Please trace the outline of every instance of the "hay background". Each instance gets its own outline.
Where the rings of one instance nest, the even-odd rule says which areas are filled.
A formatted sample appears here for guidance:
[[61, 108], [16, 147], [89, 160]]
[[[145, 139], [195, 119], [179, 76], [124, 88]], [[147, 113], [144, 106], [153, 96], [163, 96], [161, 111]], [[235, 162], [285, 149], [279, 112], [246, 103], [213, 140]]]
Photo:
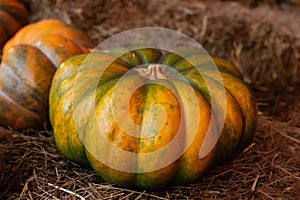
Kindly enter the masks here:
[[79, 199], [83, 197], [87, 199], [203, 199], [212, 198], [237, 199], [300, 199], [299, 193], [300, 187], [300, 112], [299, 94], [300, 70], [300, 9], [282, 1], [270, 0], [211, 1], [179, 0], [168, 1], [160, 0], [142, 1], [134, 0], [102, 0], [98, 1], [88, 0], [43, 0], [39, 1], [25, 0], [32, 13], [31, 18], [32, 22], [45, 18], [53, 17], [60, 18], [69, 23], [73, 23], [88, 32], [92, 38], [99, 42], [112, 35], [131, 28], [146, 26], [162, 26], [183, 32], [200, 42], [210, 54], [227, 59], [244, 72], [247, 81], [257, 97], [259, 108], [259, 116], [257, 132], [253, 142], [241, 155], [213, 169], [202, 179], [197, 183], [184, 186], [167, 188], [159, 191], [152, 191], [120, 188], [104, 181], [89, 168], [83, 168], [64, 159], [56, 149], [51, 130], [40, 131], [30, 130], [23, 133], [14, 132], [13, 137], [0, 142], [0, 156], [3, 161], [3, 172], [0, 178], [0, 199]]

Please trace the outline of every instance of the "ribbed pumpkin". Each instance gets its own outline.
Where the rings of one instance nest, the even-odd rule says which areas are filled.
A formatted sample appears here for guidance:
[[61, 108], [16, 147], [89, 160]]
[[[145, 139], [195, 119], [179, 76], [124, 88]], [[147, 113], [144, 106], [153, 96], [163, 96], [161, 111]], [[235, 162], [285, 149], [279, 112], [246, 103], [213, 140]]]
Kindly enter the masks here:
[[2, 49], [3, 44], [18, 30], [24, 25], [27, 23], [28, 17], [28, 13], [26, 9], [22, 3], [18, 0], [0, 0], [0, 49]]
[[[179, 185], [197, 181], [211, 167], [218, 162], [228, 160], [229, 156], [240, 152], [251, 143], [256, 128], [257, 110], [255, 99], [242, 79], [240, 72], [234, 67], [225, 61], [217, 58], [212, 59], [218, 67], [218, 71], [206, 68], [211, 61], [208, 56], [198, 54], [191, 50], [186, 50], [170, 53], [151, 48], [143, 48], [132, 50], [121, 48], [115, 49], [76, 56], [65, 61], [57, 71], [54, 77], [50, 93], [50, 120], [53, 127], [56, 143], [59, 149], [65, 157], [75, 162], [85, 165], [90, 164], [96, 172], [109, 181], [125, 187], [158, 188], [164, 187], [170, 184]], [[225, 116], [224, 124], [220, 124], [218, 112], [212, 112], [212, 101], [217, 111], [223, 109]], [[226, 100], [225, 109], [218, 105], [222, 100], [220, 93], [223, 86]], [[200, 152], [202, 144], [210, 150], [201, 157]], [[218, 142], [215, 146], [209, 147], [214, 140]], [[161, 149], [165, 149], [157, 154], [150, 154]], [[156, 168], [166, 161], [166, 166]], [[214, 89], [209, 92], [208, 85]], [[221, 134], [218, 141], [218, 130]], [[207, 140], [204, 145], [205, 136]]]
[[4, 46], [2, 61], [0, 68], [0, 126], [6, 127], [10, 126], [15, 130], [22, 130], [30, 128], [38, 129], [43, 127], [44, 123], [48, 118], [48, 97], [52, 79], [57, 67], [64, 61], [69, 58], [76, 55], [88, 52], [88, 48], [92, 47], [93, 43], [90, 37], [80, 30], [59, 20], [53, 19], [49, 19], [25, 26]]

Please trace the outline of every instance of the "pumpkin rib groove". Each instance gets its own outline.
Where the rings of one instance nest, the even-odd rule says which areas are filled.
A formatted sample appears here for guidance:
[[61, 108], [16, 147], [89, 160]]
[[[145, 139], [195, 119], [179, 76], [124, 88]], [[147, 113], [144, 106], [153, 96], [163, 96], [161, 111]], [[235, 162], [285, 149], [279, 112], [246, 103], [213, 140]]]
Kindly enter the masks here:
[[[140, 57], [134, 52], [130, 52], [130, 49], [129, 51], [128, 49], [129, 52], [124, 53], [123, 55], [119, 57], [121, 59], [126, 63], [132, 68], [138, 65], [144, 64], [143, 63]], [[133, 58], [135, 57], [139, 60], [135, 61], [138, 63], [135, 63], [129, 60], [124, 56], [130, 56], [130, 55], [127, 54], [131, 53], [132, 54], [131, 56], [131, 58], [134, 57]], [[132, 56], [132, 55], [136, 55], [134, 56]]]
[[[41, 42], [46, 41], [47, 43], [47, 36], [43, 37], [36, 41], [35, 45], [51, 62], [57, 69], [64, 60], [60, 60], [62, 61], [58, 62], [56, 57], [61, 55], [65, 57], [71, 57], [79, 54], [83, 54], [84, 52], [76, 43], [68, 38], [58, 34], [52, 34], [54, 35], [49, 35], [48, 38], [50, 37], [57, 36], [60, 38], [64, 39], [64, 43], [61, 41], [61, 44], [70, 44], [72, 45], [68, 46], [69, 51], [65, 51], [64, 49], [66, 49], [61, 47], [59, 48], [53, 48], [53, 45], [47, 48], [47, 46], [43, 45], [41, 45]], [[66, 56], [64, 55], [60, 52], [55, 52], [59, 50], [63, 52], [64, 53], [70, 53], [70, 52], [75, 50], [77, 52], [73, 54]], [[49, 49], [49, 48], [54, 51], [54, 52], [50, 52]]]
[[[177, 133], [183, 113], [181, 111], [180, 104], [177, 99], [175, 93], [176, 89], [172, 86], [168, 80], [156, 80], [146, 86], [145, 90], [144, 105], [142, 110], [142, 126], [141, 135], [152, 133], [152, 128], [148, 129], [148, 128], [142, 129], [147, 125], [143, 123], [149, 123], [149, 119], [150, 109], [153, 105], [160, 104], [166, 111], [166, 121], [159, 131], [154, 135], [149, 138], [139, 138], [138, 149], [139, 153], [149, 153], [165, 147], [169, 142], [173, 140]], [[180, 156], [177, 160], [160, 169], [158, 169], [154, 172], [138, 173], [136, 177], [136, 181], [135, 184], [140, 187], [151, 187], [155, 181], [156, 187], [162, 187], [166, 185], [171, 182], [179, 166]], [[181, 151], [183, 147], [181, 144], [178, 144], [178, 139], [176, 144], [181, 147], [175, 151], [171, 151], [163, 152], [154, 156], [156, 158], [160, 157], [161, 160], [166, 156], [171, 156], [168, 154], [174, 154], [175, 157], [178, 151]], [[137, 170], [143, 170], [143, 165], [150, 165], [154, 167], [157, 165], [158, 159], [153, 160], [152, 163], [144, 163], [138, 155]], [[161, 118], [154, 112], [154, 119]], [[169, 131], [168, 134], [164, 134], [160, 133], [164, 130]], [[160, 179], [162, 174], [165, 174], [164, 179]], [[174, 116], [169, 113], [176, 114]], [[166, 176], [166, 171], [168, 173]], [[159, 136], [161, 137], [159, 140]]]
[[[240, 108], [241, 112], [241, 115], [243, 119], [243, 130], [239, 144], [237, 148], [237, 151], [241, 151], [249, 145], [246, 141], [252, 141], [252, 137], [254, 136], [255, 131], [256, 118], [253, 116], [256, 116], [257, 111], [257, 107], [255, 101], [254, 96], [251, 91], [245, 83], [238, 77], [232, 74], [225, 71], [221, 71], [220, 73], [222, 81], [222, 83], [218, 80], [215, 79], [215, 74], [212, 74], [213, 71], [206, 71], [205, 77], [206, 76], [210, 77], [215, 80], [221, 84], [225, 84], [224, 85], [227, 90], [235, 100]], [[247, 100], [243, 101], [243, 100], [247, 96]], [[244, 93], [241, 96], [240, 93]]]
[[[36, 94], [38, 95], [36, 96], [41, 96], [37, 94], [35, 89], [34, 91], [33, 88], [25, 82], [24, 83], [24, 79], [25, 78], [21, 77], [21, 74], [17, 74], [16, 77], [20, 78], [18, 79], [21, 80], [24, 85], [28, 88], [32, 88], [32, 91]], [[43, 99], [41, 99], [44, 103], [48, 101], [44, 99]]]
[[[7, 67], [6, 65], [2, 65], [2, 69], [5, 70], [5, 74], [6, 74], [13, 79], [15, 78], [19, 80], [19, 82], [23, 83], [23, 84], [27, 91], [28, 89], [30, 92], [30, 94], [35, 94], [32, 97], [41, 105], [46, 105], [48, 104], [46, 100], [41, 98], [36, 92], [33, 88], [24, 83], [23, 78], [23, 77], [18, 76], [20, 75], [15, 74], [11, 67]], [[0, 72], [1, 73], [2, 73], [1, 69]]]
[[[239, 127], [240, 131], [236, 131], [232, 138], [235, 138], [234, 145], [234, 147], [230, 150], [232, 151], [227, 153], [224, 155], [229, 155], [235, 151], [238, 146], [240, 141], [241, 141], [244, 130], [244, 123], [245, 125], [244, 119], [242, 116], [242, 112], [240, 106], [233, 95], [230, 92], [227, 88], [225, 84], [224, 85], [226, 93], [226, 98], [229, 97], [232, 102], [232, 105], [234, 105], [237, 113], [239, 113], [235, 115], [236, 120], [240, 120], [242, 121], [237, 124], [241, 124], [241, 127]], [[224, 86], [217, 81], [210, 77], [206, 75], [203, 75], [203, 77], [207, 77], [205, 78], [213, 81], [218, 85], [222, 87]], [[224, 128], [227, 129], [227, 133], [228, 132], [228, 128], [226, 125], [227, 119], [225, 116]], [[232, 112], [231, 109], [228, 113], [226, 106], [225, 111], [227, 117], [227, 114]], [[226, 104], [228, 104], [228, 100], [227, 99]], [[240, 119], [238, 119], [238, 116], [240, 116]], [[223, 129], [221, 133], [222, 135], [223, 133]], [[237, 125], [233, 127], [237, 127]], [[232, 121], [231, 119], [230, 123]], [[220, 138], [221, 140], [221, 135]], [[219, 141], [217, 144], [218, 145]], [[230, 129], [231, 131], [231, 128]]]
[[173, 68], [173, 66], [181, 60], [183, 59], [182, 57], [174, 52], [168, 52], [163, 55], [161, 57], [158, 62], [162, 64], [166, 65]]
[[[15, 10], [15, 12], [9, 9], [9, 7], [5, 5], [0, 5], [0, 13], [1, 11], [7, 13], [12, 17], [18, 22], [20, 22], [20, 25], [24, 25], [26, 22], [25, 23], [20, 20], [23, 20], [24, 16], [20, 16], [19, 13], [20, 11]], [[21, 11], [26, 12], [27, 12], [25, 8], [24, 10]]]
[[[4, 90], [0, 87], [3, 93], [7, 94], [5, 95], [7, 96], [15, 102], [19, 104], [23, 107], [29, 110], [30, 110], [35, 113], [39, 113], [43, 110], [44, 106], [42, 105], [41, 104], [41, 103], [32, 96], [30, 97], [33, 97], [31, 100], [32, 101], [30, 105], [29, 103], [24, 101], [25, 102], [19, 101], [24, 99], [21, 99], [21, 98], [17, 96], [13, 96], [9, 94]], [[32, 109], [31, 104], [34, 104], [34, 106]]]
[[[257, 121], [256, 117], [257, 113], [257, 107], [256, 105], [254, 96], [245, 83], [240, 79], [230, 74], [225, 75], [223, 74], [222, 76], [225, 86], [236, 101], [241, 110], [241, 116], [243, 117], [244, 121], [244, 125], [243, 130], [240, 141], [236, 149], [236, 151], [240, 152], [245, 149], [248, 145], [250, 145], [248, 141], [252, 141], [253, 137], [255, 133], [255, 128]], [[244, 102], [243, 99], [246, 97], [247, 98]], [[230, 77], [230, 80], [226, 80], [229, 79]]]
[[[98, 90], [98, 87], [100, 87], [100, 85], [107, 84], [107, 82], [111, 82], [111, 81], [113, 82], [121, 78], [119, 77], [123, 75], [124, 74], [121, 74], [113, 77], [110, 78], [112, 79], [106, 79], [108, 80], [101, 81], [101, 78], [99, 81], [97, 85], [98, 85], [96, 89], [95, 87], [95, 90], [88, 90], [81, 94], [81, 99], [86, 98], [92, 94], [90, 93], [94, 93], [93, 92]], [[69, 76], [68, 79], [73, 79], [73, 81], [72, 85], [74, 85], [74, 82], [78, 74], [76, 74], [81, 72], [75, 72], [75, 73]], [[85, 69], [88, 67], [95, 67], [93, 66], [89, 65], [90, 66], [85, 67]], [[98, 67], [98, 64], [94, 66], [96, 67], [97, 65]], [[76, 103], [73, 104], [76, 106]], [[76, 108], [77, 107], [73, 108], [76, 109]], [[89, 79], [88, 81], [90, 82]], [[97, 78], [97, 75], [96, 76]]]
[[[223, 157], [216, 156], [216, 161], [219, 161], [223, 159], [227, 156], [231, 154], [235, 150], [239, 143], [238, 142], [240, 141], [243, 130], [242, 128], [244, 123], [242, 118], [241, 117], [241, 113], [240, 109], [232, 95], [229, 92], [225, 87], [226, 94], [226, 98], [230, 98], [230, 101], [226, 100], [226, 104], [225, 113], [226, 114], [223, 129], [221, 130], [221, 134], [219, 139], [217, 143], [218, 148], [217, 150], [217, 154], [223, 153]], [[203, 88], [198, 88], [199, 83], [195, 83], [190, 77], [185, 76], [189, 81], [189, 82], [197, 88], [201, 93], [204, 97], [210, 104], [211, 106], [211, 101], [207, 98], [211, 98], [209, 91], [207, 91]], [[213, 81], [213, 83], [222, 88], [223, 86], [217, 81], [211, 78], [206, 76], [205, 81], [208, 80]], [[232, 109], [235, 109], [236, 114], [234, 118], [232, 114], [230, 114], [233, 110], [228, 111], [228, 102], [232, 102], [230, 104]], [[221, 149], [226, 147], [224, 146], [222, 147], [221, 144], [227, 144], [227, 149], [226, 153]], [[223, 139], [227, 140], [226, 139], [232, 143], [228, 144], [222, 141]], [[216, 119], [218, 114], [214, 113], [213, 114]], [[235, 121], [236, 119], [235, 125], [231, 124], [231, 123]], [[225, 135], [224, 134], [226, 134], [231, 137], [225, 137]], [[235, 128], [234, 133], [232, 129], [232, 128]], [[230, 115], [228, 114], [232, 115], [229, 120]], [[205, 75], [202, 74], [203, 78]], [[229, 150], [230, 147], [230, 152]]]
[[[209, 65], [213, 63], [217, 67], [218, 71], [226, 72], [237, 77], [241, 79], [242, 77], [241, 73], [234, 67], [230, 64], [226, 64], [224, 60], [214, 57], [209, 57], [206, 55], [202, 55], [200, 56], [204, 56], [201, 61], [203, 62], [199, 63], [190, 62], [189, 59], [195, 58], [199, 58], [199, 55], [197, 54], [192, 54], [185, 57], [184, 58], [179, 55], [175, 53], [177, 56], [176, 60], [171, 66], [177, 70], [179, 73], [186, 71], [184, 70], [189, 70], [193, 68], [194, 68], [201, 71], [205, 70], [209, 70], [207, 69], [204, 69], [201, 67], [206, 65], [204, 64], [209, 64]], [[160, 63], [164, 63], [168, 57], [169, 56], [174, 56], [174, 53], [169, 53], [162, 57], [162, 59], [160, 59]], [[185, 63], [189, 65], [190, 66], [189, 68], [185, 68], [181, 70], [176, 69], [176, 67], [181, 64], [182, 64]], [[212, 69], [208, 69], [214, 71], [215, 70], [213, 67]]]
[[[5, 12], [1, 12], [0, 10], [0, 18], [2, 18], [2, 17], [6, 19], [7, 20], [4, 20], [6, 26], [9, 34], [16, 32], [16, 30], [17, 30], [21, 27], [21, 23], [20, 25], [19, 23], [14, 17], [9, 14]], [[6, 22], [10, 21], [9, 22], [9, 23]]]
[[213, 61], [220, 71], [223, 71], [240, 79], [243, 79], [243, 77], [239, 70], [235, 67], [226, 61], [222, 59], [214, 57], [212, 57], [212, 61]]
[[[142, 125], [143, 120], [144, 106], [142, 109], [138, 109], [141, 110], [140, 119], [140, 126], [138, 132], [139, 130], [138, 142], [139, 144], [142, 129], [143, 123]], [[143, 86], [143, 90], [141, 91], [143, 94], [143, 104], [141, 105], [136, 105], [139, 106], [143, 106], [145, 102], [146, 98], [144, 95], [146, 94], [147, 89], [147, 85], [145, 86]], [[134, 182], [133, 185], [137, 185], [138, 184], [137, 180], [138, 178], [138, 174], [136, 173], [134, 173], [133, 178]], [[137, 154], [136, 158], [135, 169], [137, 170], [139, 166], [138, 165], [139, 161], [139, 157], [138, 154]], [[137, 144], [137, 151], [138, 151], [137, 153], [139, 152], [139, 147]]]
[[[127, 186], [132, 185], [131, 179], [132, 179], [131, 174], [126, 173], [125, 178], [122, 178], [122, 176], [118, 176], [119, 172], [116, 170], [104, 164], [100, 161], [93, 157], [97, 149], [91, 149], [93, 150], [91, 153], [89, 146], [88, 148], [84, 148], [86, 149], [86, 154], [91, 166], [96, 166], [97, 169], [101, 168], [101, 170], [97, 170], [98, 173], [102, 174], [102, 176], [105, 180], [110, 181], [117, 181], [122, 182], [122, 185]], [[100, 116], [101, 119], [101, 116], [107, 116], [104, 118], [109, 118], [113, 115], [112, 114], [109, 109], [104, 109], [103, 111], [102, 105], [107, 105], [106, 102], [110, 97], [115, 89], [114, 83], [111, 83], [112, 86], [103, 86], [102, 90], [99, 89], [97, 95], [99, 95], [103, 97], [102, 99], [97, 102], [95, 113], [101, 112], [95, 117], [93, 117], [93, 119], [88, 121], [88, 125], [85, 127], [88, 128], [91, 124], [98, 123], [99, 119]], [[102, 137], [109, 137], [111, 132], [107, 132], [99, 134], [95, 137], [92, 134], [90, 130], [88, 130], [84, 136], [85, 136], [85, 141], [89, 141], [88, 145], [92, 145], [91, 148], [94, 145], [98, 145], [93, 141], [97, 140], [101, 140]], [[114, 158], [113, 151], [110, 149], [105, 148], [105, 154], [107, 158], [111, 161], [115, 161], [112, 159]], [[117, 127], [116, 128], [114, 120], [109, 126], [107, 131], [111, 130], [112, 131], [117, 131], [120, 133], [121, 130]], [[101, 172], [106, 170], [109, 174], [109, 176], [107, 176]], [[91, 140], [92, 139], [90, 137], [95, 138]], [[109, 139], [112, 140], [112, 138]], [[111, 142], [114, 143], [114, 141]], [[110, 145], [109, 148], [111, 147]], [[120, 160], [116, 161], [117, 162]], [[127, 179], [129, 178], [130, 180]]]
[[[70, 133], [71, 130], [73, 130], [69, 127], [71, 127], [71, 120], [70, 120], [65, 131], [62, 131], [58, 134], [54, 135], [57, 146], [58, 147], [60, 151], [64, 153], [68, 159], [70, 159], [74, 161], [76, 161], [76, 159], [71, 155], [67, 153], [72, 151], [71, 150], [69, 139]], [[53, 128], [57, 127], [57, 124], [61, 121], [57, 120], [51, 120]], [[68, 116], [68, 113], [73, 112], [72, 111], [70, 108], [69, 112], [63, 116]], [[67, 142], [64, 141], [63, 138], [67, 138]], [[62, 141], [64, 145], [60, 145], [60, 144]], [[57, 106], [57, 110], [59, 107], [60, 106]], [[65, 149], [67, 150], [64, 150]]]
[[8, 100], [8, 102], [11, 102], [12, 103], [22, 110], [23, 110], [28, 113], [30, 113], [36, 115], [38, 114], [25, 107], [21, 105], [13, 99], [12, 99], [8, 96], [2, 91], [0, 89], [0, 95], [4, 98]]
[[[45, 88], [38, 84], [43, 84], [47, 83], [50, 90], [51, 82], [50, 82], [46, 80], [50, 78], [48, 77], [42, 77], [46, 79], [43, 81], [39, 80], [39, 73], [37, 72], [47, 72], [52, 77], [55, 71], [55, 66], [52, 65], [52, 64], [46, 57], [38, 48], [30, 46], [24, 45], [19, 45], [21, 46], [16, 46], [17, 50], [22, 52], [21, 56], [12, 57], [13, 63], [17, 65], [10, 66], [10, 67], [15, 75], [19, 77], [22, 80], [23, 84], [33, 88], [33, 89], [36, 93], [47, 101], [48, 97], [42, 96], [44, 91], [39, 91], [42, 90], [47, 90], [47, 88]], [[29, 64], [35, 64], [35, 66], [31, 66], [34, 68], [27, 68], [27, 66], [23, 63], [20, 65], [18, 65], [21, 59], [27, 61], [27, 55], [30, 55], [30, 53], [40, 54], [35, 61], [30, 59], [28, 60], [34, 62]], [[40, 61], [44, 61], [43, 63], [46, 67], [36, 64], [42, 62]], [[27, 77], [24, 73], [28, 72], [26, 73], [32, 75], [32, 77]], [[33, 82], [32, 78], [36, 78]], [[45, 61], [49, 61], [46, 64]], [[25, 58], [24, 54], [26, 54]], [[26, 71], [21, 71], [24, 70]]]
[[[68, 131], [68, 148], [70, 152], [77, 152], [78, 151], [74, 146], [71, 139], [72, 139], [72, 135], [73, 135], [71, 131]], [[70, 127], [71, 127], [71, 123], [69, 123], [69, 128], [68, 130], [72, 130]], [[72, 154], [72, 159], [74, 159], [74, 157]], [[70, 108], [70, 112], [74, 112], [71, 110]], [[84, 153], [85, 155], [85, 151], [83, 151]]]
[[18, 31], [22, 26], [26, 24], [28, 19], [29, 15], [25, 7], [20, 1], [16, 0], [12, 0], [6, 1], [0, 0], [0, 48], [2, 51], [2, 48], [6, 41]]
[[[15, 117], [12, 118], [11, 116], [7, 117], [0, 116], [0, 122], [1, 126], [6, 128], [10, 127], [15, 130], [16, 128], [26, 129], [23, 124], [26, 123], [26, 124], [30, 124], [30, 127], [34, 129], [35, 128], [38, 126], [41, 126], [38, 124], [42, 123], [42, 118], [35, 113], [30, 112], [26, 112], [28, 111], [21, 108], [20, 110], [20, 106], [17, 105], [11, 101], [7, 101], [7, 99], [4, 99], [5, 102], [1, 102], [1, 105], [7, 105], [7, 107], [12, 108], [14, 109], [12, 110], [6, 110], [0, 109], [2, 111], [0, 112], [5, 111], [5, 113], [10, 114], [11, 114]], [[25, 122], [21, 115], [23, 115], [26, 114], [27, 116], [26, 120]], [[19, 115], [15, 115], [16, 113], [21, 114]], [[2, 101], [1, 96], [0, 97], [0, 101]]]
[[201, 69], [201, 65], [198, 65], [194, 67], [181, 70], [178, 70], [178, 72], [183, 73], [190, 71], [188, 70], [192, 70], [194, 69], [198, 71], [201, 75], [206, 72], [210, 71], [215, 72], [219, 72], [220, 74], [223, 73], [221, 72], [226, 73], [239, 79], [241, 78], [239, 77], [228, 70], [221, 68], [220, 67], [216, 65], [217, 67], [217, 69]]
[[[133, 51], [139, 58], [141, 60], [142, 64], [148, 64], [155, 63], [159, 62], [159, 58], [160, 59], [162, 55], [161, 51], [155, 50], [157, 49], [149, 48], [141, 48]], [[148, 52], [148, 56], [147, 54]], [[152, 55], [149, 55], [150, 54]]]
[[[79, 108], [77, 107], [80, 106], [75, 103], [75, 104], [72, 105], [72, 107], [68, 113], [72, 113], [70, 114], [76, 113]], [[91, 95], [93, 95], [93, 93], [89, 91], [88, 93], [84, 93], [86, 94], [77, 100], [80, 101], [84, 101], [84, 99], [89, 99], [87, 98]], [[109, 80], [103, 84], [106, 86], [106, 84], [115, 84], [110, 82], [115, 82], [118, 80], [116, 79], [112, 80]], [[73, 149], [72, 141], [68, 140], [68, 147], [69, 149]], [[77, 133], [68, 132], [68, 138], [72, 138], [72, 134], [76, 134]], [[109, 90], [110, 89], [106, 89], [105, 91], [104, 89], [104, 93], [101, 93], [101, 96], [105, 96], [105, 95]], [[59, 104], [56, 108], [57, 111], [61, 106]], [[75, 159], [72, 155], [71, 157], [73, 161], [74, 159], [76, 162], [76, 157]], [[78, 136], [80, 140], [84, 140], [84, 138], [81, 138]], [[60, 98], [64, 98], [65, 95], [69, 95], [67, 94], [66, 94]], [[55, 122], [56, 121], [52, 122], [55, 127]], [[84, 129], [84, 130], [87, 129], [88, 125]], [[71, 152], [76, 152], [77, 150], [75, 151], [68, 151]], [[71, 124], [70, 122], [68, 126], [71, 126]], [[98, 105], [95, 105], [96, 109]], [[94, 91], [98, 91], [98, 89]], [[100, 87], [100, 86], [101, 85], [97, 86]], [[101, 88], [103, 86], [102, 84]], [[72, 93], [71, 91], [70, 93]], [[75, 105], [75, 107], [73, 106]], [[69, 128], [68, 130], [70, 130]], [[66, 151], [65, 153], [67, 153]], [[78, 162], [80, 162], [79, 160]], [[85, 154], [86, 156], [86, 153]]]
[[[209, 133], [215, 133], [215, 129], [209, 129], [210, 124], [215, 122], [211, 121], [212, 117], [210, 107], [208, 102], [198, 90], [194, 87], [192, 87], [197, 97], [197, 107], [191, 106], [193, 105], [188, 106], [189, 102], [187, 103], [189, 100], [184, 93], [188, 91], [183, 88], [180, 89], [180, 84], [185, 85], [187, 83], [175, 80], [177, 81], [172, 81], [172, 82], [181, 101], [183, 106], [183, 109], [188, 111], [188, 113], [184, 112], [183, 118], [187, 124], [188, 115], [192, 113], [198, 108], [200, 113], [199, 117], [199, 121], [197, 127], [197, 132], [193, 140], [188, 147], [184, 146], [185, 151], [180, 158], [179, 168], [177, 172], [174, 177], [174, 185], [183, 184], [187, 183], [191, 180], [196, 181], [196, 178], [205, 173], [211, 164], [212, 162], [209, 161], [214, 154], [215, 146], [210, 153], [203, 158], [199, 160], [198, 157], [198, 153], [204, 144], [203, 145], [205, 135], [210, 134], [210, 139], [213, 135]], [[185, 133], [190, 133], [189, 132], [188, 129], [193, 129], [189, 126], [185, 125]], [[188, 140], [188, 135], [186, 134], [186, 140]]]
[[146, 59], [144, 55], [143, 57], [143, 54], [137, 50], [133, 50], [135, 51], [130, 51], [132, 52], [137, 56], [141, 63], [142, 64], [148, 64], [147, 59]]
[[10, 34], [9, 30], [7, 29], [8, 25], [6, 21], [0, 17], [0, 23], [4, 26], [2, 26], [5, 33], [4, 33], [6, 37], [4, 38], [8, 38]]
[[[92, 96], [92, 94], [96, 91], [97, 91], [100, 86], [100, 84], [93, 90], [89, 90], [84, 93], [80, 99], [84, 99], [90, 96]], [[101, 85], [105, 85], [110, 83], [111, 82], [117, 81], [119, 78], [120, 77], [116, 77], [116, 78], [109, 80], [107, 80], [103, 82], [101, 82]], [[109, 89], [108, 88], [105, 92], [106, 93], [101, 94], [104, 96]], [[75, 105], [74, 109], [78, 108], [77, 107], [76, 103], [77, 105], [76, 101], [75, 104], [73, 105]], [[96, 95], [95, 97], [97, 98]], [[115, 84], [117, 84], [116, 82]]]

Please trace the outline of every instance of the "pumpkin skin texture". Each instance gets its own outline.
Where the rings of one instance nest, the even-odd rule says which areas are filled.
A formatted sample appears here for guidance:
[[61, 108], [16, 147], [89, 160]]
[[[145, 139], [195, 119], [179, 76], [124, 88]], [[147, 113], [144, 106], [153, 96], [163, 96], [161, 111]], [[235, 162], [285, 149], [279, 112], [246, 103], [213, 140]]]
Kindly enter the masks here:
[[[161, 188], [171, 184], [178, 185], [195, 182], [201, 177], [214, 165], [245, 149], [251, 142], [255, 131], [257, 116], [257, 105], [251, 92], [242, 80], [242, 76], [239, 71], [227, 62], [217, 58], [212, 58], [218, 68], [221, 79], [217, 79], [217, 72], [206, 68], [209, 61], [207, 56], [196, 55], [192, 51], [169, 53], [150, 48], [143, 48], [132, 50], [121, 48], [113, 49], [75, 56], [63, 62], [55, 74], [50, 91], [50, 119], [54, 132], [55, 140], [58, 148], [64, 156], [74, 162], [84, 165], [91, 165], [94, 170], [106, 180], [125, 187], [137, 187], [149, 189]], [[218, 106], [216, 111], [225, 109], [225, 119], [224, 124], [220, 124], [218, 113], [214, 113], [211, 106], [213, 102], [220, 103], [220, 93], [223, 82], [225, 87], [226, 97], [225, 108]], [[199, 157], [202, 146], [213, 145], [208, 153], [203, 156]], [[168, 149], [149, 158], [152, 152], [157, 152], [162, 149]], [[192, 66], [185, 58], [190, 58], [195, 61]], [[174, 78], [175, 74], [179, 74], [186, 79]], [[208, 91], [208, 84], [213, 87], [213, 91]], [[123, 165], [125, 170], [120, 170], [117, 165]], [[124, 155], [120, 149], [130, 153]], [[167, 163], [159, 168], [162, 161]], [[222, 133], [218, 140], [218, 132]], [[217, 140], [216, 144], [211, 141]]]
[[14, 33], [15, 33], [24, 25], [27, 23], [28, 18], [28, 14], [27, 10], [22, 3], [18, 0], [0, 0], [0, 44], [1, 50], [3, 45]]
[[[28, 25], [24, 27], [16, 33], [14, 37], [9, 40], [5, 45], [3, 49], [4, 53], [8, 51], [12, 47], [16, 45], [22, 44], [33, 45], [37, 45], [41, 39], [47, 36], [52, 35], [59, 36], [78, 45], [81, 49], [86, 51], [86, 48], [90, 48], [94, 47], [94, 43], [90, 37], [82, 31], [73, 26], [69, 25], [64, 22], [60, 20], [54, 19], [48, 19], [46, 20], [42, 20], [38, 22]], [[56, 46], [59, 47], [58, 44], [57, 42]]]
[[[49, 92], [53, 76], [57, 68], [62, 62], [71, 57], [80, 54], [88, 52], [92, 44], [92, 40], [85, 34], [81, 31], [61, 21], [50, 19], [31, 24], [21, 29], [4, 47], [2, 62], [0, 68], [0, 126], [6, 128], [9, 126], [15, 130], [25, 130], [29, 128], [38, 129], [43, 128], [45, 122], [49, 121], [48, 108], [48, 104]], [[55, 27], [59, 27], [59, 33], [55, 31]], [[43, 30], [41, 35], [39, 29]], [[49, 27], [53, 29], [51, 33]]]

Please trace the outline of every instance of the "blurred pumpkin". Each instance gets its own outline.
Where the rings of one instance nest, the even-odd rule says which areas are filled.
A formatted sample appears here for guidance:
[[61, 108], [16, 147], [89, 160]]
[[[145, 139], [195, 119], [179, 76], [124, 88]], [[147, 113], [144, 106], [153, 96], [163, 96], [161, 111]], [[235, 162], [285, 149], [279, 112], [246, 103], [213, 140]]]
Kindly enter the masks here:
[[[137, 186], [143, 188], [160, 188], [170, 184], [178, 185], [197, 181], [211, 167], [215, 164], [228, 159], [232, 155], [240, 152], [251, 143], [256, 128], [257, 108], [254, 97], [242, 79], [240, 72], [230, 64], [222, 59], [213, 59], [219, 70], [208, 69], [210, 58], [205, 55], [199, 55], [191, 50], [172, 53], [168, 53], [157, 49], [145, 48], [130, 50], [122, 48], [75, 56], [65, 61], [56, 72], [52, 83], [49, 102], [50, 108], [50, 120], [53, 127], [55, 139], [57, 146], [64, 156], [72, 161], [84, 165], [91, 165], [95, 171], [108, 181], [127, 187]], [[199, 157], [201, 145], [209, 147], [214, 139], [217, 143], [203, 157]], [[222, 125], [218, 112], [212, 112], [212, 102], [215, 102], [216, 111], [224, 110], [225, 120]], [[222, 100], [220, 93], [222, 86], [225, 92], [226, 103], [224, 108], [220, 105]], [[168, 147], [171, 142], [173, 147], [152, 157], [149, 154]], [[166, 161], [167, 165], [152, 171], [162, 163]], [[168, 159], [177, 157], [168, 164]], [[210, 92], [207, 84], [214, 88]], [[217, 134], [221, 129], [220, 139]], [[219, 71], [221, 78], [217, 78]]]
[[300, 0], [285, 0], [281, 1], [281, 2], [293, 5], [293, 6], [300, 7]]
[[3, 140], [7, 139], [12, 137], [12, 132], [9, 130], [5, 129], [1, 127], [0, 128], [0, 142]]
[[89, 36], [80, 30], [59, 20], [53, 19], [40, 21], [23, 27], [13, 38], [6, 43], [3, 49], [3, 55], [0, 70], [0, 126], [6, 127], [10, 126], [15, 130], [24, 130], [30, 128], [38, 129], [43, 127], [44, 122], [48, 120], [48, 101], [49, 91], [53, 75], [57, 68], [62, 62], [71, 57], [80, 54], [88, 52], [90, 48], [94, 46], [93, 42]]
[[28, 18], [28, 14], [27, 10], [22, 3], [18, 0], [0, 0], [0, 49], [2, 49], [3, 44], [24, 25], [27, 23]]

